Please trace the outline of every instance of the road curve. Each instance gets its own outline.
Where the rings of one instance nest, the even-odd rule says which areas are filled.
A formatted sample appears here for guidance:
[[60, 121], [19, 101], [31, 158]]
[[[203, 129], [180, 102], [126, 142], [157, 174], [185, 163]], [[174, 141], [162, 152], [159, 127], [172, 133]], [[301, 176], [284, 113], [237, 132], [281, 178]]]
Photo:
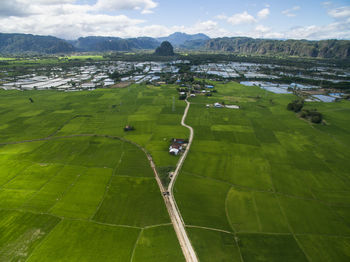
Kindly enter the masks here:
[[177, 235], [183, 252], [187, 262], [197, 262], [198, 260], [197, 256], [186, 232], [184, 222], [177, 205], [175, 199], [174, 200], [173, 188], [182, 166], [186, 158], [192, 143], [193, 139], [194, 132], [192, 127], [185, 124], [185, 120], [187, 116], [190, 107], [190, 103], [186, 99], [185, 101], [187, 105], [182, 118], [181, 125], [189, 129], [190, 133], [189, 141], [185, 151], [180, 158], [178, 162], [172, 178], [169, 184], [168, 189], [169, 194], [166, 198], [166, 204], [175, 229]]

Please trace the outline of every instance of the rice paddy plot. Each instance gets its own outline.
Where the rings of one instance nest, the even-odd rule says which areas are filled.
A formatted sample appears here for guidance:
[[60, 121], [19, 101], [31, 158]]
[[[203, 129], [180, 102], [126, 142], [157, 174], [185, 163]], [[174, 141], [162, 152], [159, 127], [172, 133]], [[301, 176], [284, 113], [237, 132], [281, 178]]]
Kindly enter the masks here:
[[194, 248], [200, 260], [200, 261], [207, 262], [225, 261], [242, 262], [240, 254], [234, 235], [223, 232], [215, 231], [201, 228], [187, 227], [186, 229], [190, 237], [193, 242]]
[[112, 178], [111, 183], [105, 196], [99, 208], [93, 218], [93, 220], [104, 223], [110, 224], [135, 226], [142, 227], [166, 223], [170, 223], [170, 220], [162, 200], [158, 186], [153, 178], [121, 177], [117, 175]]
[[284, 233], [288, 233], [289, 231], [287, 223], [282, 213], [277, 199], [273, 193], [246, 191], [241, 191], [231, 188], [227, 198], [226, 206], [231, 225], [233, 226], [236, 232], [265, 232]]
[[289, 262], [293, 262], [298, 261], [303, 262], [307, 262], [308, 260], [306, 256], [295, 240], [292, 235], [280, 235], [258, 234], [238, 234], [238, 244], [240, 248], [242, 255], [243, 261], [248, 262], [261, 262], [265, 261], [274, 262], [278, 262], [282, 261]]
[[349, 261], [350, 253], [350, 239], [348, 238], [337, 237], [327, 236], [305, 235], [296, 236], [299, 242], [300, 242], [305, 253], [312, 261], [316, 261], [323, 262], [330, 261], [345, 262]]
[[57, 218], [49, 215], [42, 215], [16, 211], [0, 210], [0, 261], [24, 261], [29, 257], [31, 253], [44, 239], [50, 232], [61, 220]]
[[227, 219], [225, 209], [225, 202], [226, 196], [230, 188], [228, 184], [210, 179], [198, 177], [185, 173], [181, 173], [174, 188], [175, 197], [183, 218], [186, 225], [193, 225], [225, 230], [232, 231]]
[[144, 229], [140, 234], [139, 238], [135, 247], [132, 262], [145, 262], [162, 261], [166, 262], [179, 261], [185, 261], [175, 233], [171, 225], [167, 225], [163, 226], [157, 226]]
[[63, 220], [60, 224], [56, 226], [50, 234], [40, 246], [34, 250], [28, 261], [92, 261], [130, 261], [133, 248], [136, 242], [140, 229], [102, 225], [86, 221], [77, 221]]
[[91, 168], [86, 170], [86, 172], [80, 175], [76, 182], [60, 201], [51, 208], [50, 212], [56, 215], [72, 218], [88, 219], [94, 215], [96, 211], [99, 204], [103, 199], [106, 188], [106, 186], [112, 175], [113, 170], [105, 168]]

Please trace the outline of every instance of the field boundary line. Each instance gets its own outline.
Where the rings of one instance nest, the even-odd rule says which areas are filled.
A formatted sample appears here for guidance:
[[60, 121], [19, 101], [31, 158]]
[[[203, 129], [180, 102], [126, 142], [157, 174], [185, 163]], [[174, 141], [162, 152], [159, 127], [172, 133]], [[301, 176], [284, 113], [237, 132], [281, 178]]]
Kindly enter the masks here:
[[69, 123], [73, 120], [77, 118], [90, 118], [94, 116], [91, 115], [76, 115], [71, 118], [67, 120], [60, 126], [51, 134], [48, 135], [48, 137], [53, 137], [57, 134]]
[[304, 250], [302, 246], [298, 240], [290, 223], [284, 209], [283, 208], [281, 204], [281, 203], [280, 199], [278, 195], [276, 196], [276, 192], [274, 183], [273, 182], [271, 175], [270, 176], [270, 180], [271, 180], [274, 191], [274, 193], [277, 199], [278, 204], [281, 212], [282, 212], [283, 217], [284, 217], [288, 227], [292, 235], [298, 246], [303, 253], [306, 258], [309, 262], [312, 262], [312, 258], [311, 260], [309, 257]]
[[53, 176], [45, 183], [31, 196], [30, 196], [28, 200], [21, 205], [20, 208], [25, 208], [25, 205], [31, 201], [34, 197], [40, 193], [47, 184], [51, 182], [51, 180], [53, 180], [61, 171], [66, 165], [65, 163], [60, 170], [56, 172], [57, 173]]
[[160, 224], [148, 226], [145, 226], [144, 229], [149, 229], [159, 227], [173, 225], [172, 223], [163, 223], [165, 224]]
[[255, 211], [258, 224], [260, 232], [262, 232], [262, 227], [259, 214], [258, 209], [256, 202], [256, 198], [254, 190], [252, 193], [254, 206]]
[[99, 210], [102, 205], [103, 202], [107, 196], [107, 195], [109, 191], [110, 186], [114, 176], [116, 175], [116, 171], [120, 164], [124, 156], [124, 149], [119, 159], [117, 164], [116, 165], [110, 178], [107, 185], [106, 185], [104, 194], [102, 199], [101, 200], [94, 213], [90, 218], [89, 220], [92, 220], [95, 216]]
[[32, 164], [23, 169], [22, 171], [17, 174], [13, 177], [11, 178], [3, 184], [0, 186], [0, 189], [7, 189], [4, 187], [16, 178], [16, 177], [20, 175], [20, 173], [21, 173], [25, 172], [28, 168], [35, 164], [36, 163], [32, 163]]
[[232, 235], [235, 235], [235, 233], [233, 232], [220, 229], [213, 228], [201, 226], [191, 225], [186, 225], [186, 227], [191, 228], [195, 228], [207, 230], [220, 232]]
[[[287, 194], [287, 193], [273, 191], [256, 189], [249, 187], [241, 185], [233, 184], [230, 182], [222, 180], [209, 177], [203, 176], [186, 171], [182, 171], [185, 173], [190, 176], [206, 179], [215, 181], [223, 183], [240, 190], [244, 190], [252, 192], [264, 193], [268, 193], [283, 196], [290, 198], [298, 199], [303, 200], [319, 202], [324, 205], [331, 207], [345, 207], [349, 208], [350, 206], [350, 205], [347, 205], [332, 203], [322, 200], [318, 199], [299, 196]], [[338, 192], [348, 192], [350, 191], [343, 190], [341, 191], [335, 191]]]
[[228, 212], [228, 206], [227, 208], [228, 204], [227, 206], [228, 201], [228, 197], [232, 187], [232, 185], [228, 190], [226, 194], [225, 201], [225, 210], [226, 218], [228, 222], [228, 223], [231, 228], [233, 232], [236, 232], [235, 228], [234, 228], [229, 215]]
[[143, 233], [144, 229], [142, 228], [139, 233], [138, 237], [135, 242], [132, 253], [130, 260], [130, 262], [132, 262], [134, 258], [135, 252], [138, 245], [138, 243]]
[[71, 189], [75, 186], [79, 179], [81, 175], [81, 173], [79, 173], [75, 178], [73, 182], [69, 185], [67, 187], [64, 191], [63, 193], [47, 211], [50, 212], [51, 212], [51, 211], [57, 204], [58, 203], [65, 197], [68, 192], [70, 192]]

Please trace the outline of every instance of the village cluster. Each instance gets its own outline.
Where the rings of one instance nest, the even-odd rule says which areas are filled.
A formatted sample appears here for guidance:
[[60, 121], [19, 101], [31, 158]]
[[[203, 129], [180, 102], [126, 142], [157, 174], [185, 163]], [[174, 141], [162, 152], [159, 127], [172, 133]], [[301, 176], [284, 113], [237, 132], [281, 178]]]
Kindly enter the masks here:
[[[169, 73], [175, 79], [179, 77], [179, 71], [178, 64], [188, 64], [191, 62], [184, 60], [178, 60], [171, 62], [135, 62], [113, 61], [106, 61], [94, 62], [89, 65], [82, 66], [45, 68], [45, 67], [29, 69], [29, 73], [13, 77], [10, 69], [5, 70], [0, 72], [4, 76], [0, 80], [0, 89], [11, 90], [11, 89], [24, 90], [42, 90], [51, 89], [67, 91], [92, 90], [96, 88], [109, 87], [116, 84], [115, 80], [110, 77], [114, 72], [118, 72], [122, 76], [117, 82], [148, 83], [161, 84], [161, 75]], [[291, 74], [287, 71], [294, 68], [287, 68], [277, 65], [234, 62], [227, 63], [210, 63], [191, 66], [191, 72], [207, 75], [211, 77], [229, 78], [231, 79], [244, 77], [246, 79], [277, 79]], [[345, 81], [349, 81], [350, 73], [341, 69], [332, 69], [322, 66], [308, 69], [313, 75], [307, 75], [299, 74], [298, 77], [308, 79], [326, 80], [334, 82]], [[275, 74], [265, 74], [266, 69], [270, 69]], [[317, 88], [317, 87], [304, 85], [303, 88]], [[284, 87], [282, 84], [282, 88], [287, 89], [288, 85]], [[333, 79], [336, 75], [337, 80]], [[207, 92], [203, 89], [202, 92]]]

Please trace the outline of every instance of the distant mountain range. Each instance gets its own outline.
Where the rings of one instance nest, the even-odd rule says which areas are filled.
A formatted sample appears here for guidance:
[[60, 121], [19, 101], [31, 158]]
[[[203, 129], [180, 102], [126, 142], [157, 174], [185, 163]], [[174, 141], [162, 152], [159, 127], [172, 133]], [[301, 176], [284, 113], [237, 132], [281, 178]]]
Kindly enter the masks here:
[[19, 53], [34, 52], [51, 54], [62, 53], [67, 53], [75, 51], [75, 48], [71, 44], [64, 40], [55, 37], [49, 36], [39, 36], [28, 34], [4, 34], [0, 33], [0, 53], [10, 54], [13, 53]]
[[77, 52], [97, 52], [120, 51], [145, 50], [154, 50], [164, 41], [168, 41], [177, 48], [189, 50], [214, 51], [221, 51], [239, 54], [286, 56], [325, 58], [350, 59], [350, 40], [326, 40], [318, 41], [296, 40], [282, 40], [256, 39], [244, 37], [220, 38], [211, 39], [204, 34], [199, 34], [191, 35], [177, 32], [167, 37], [155, 38], [146, 37], [130, 38], [126, 39], [115, 37], [104, 37], [96, 36], [82, 37], [76, 40], [65, 40], [50, 36], [41, 36], [26, 34], [4, 34], [0, 33], [0, 53], [5, 54], [28, 53], [42, 53], [51, 54]]
[[204, 42], [211, 39], [211, 38], [204, 34], [197, 34], [191, 35], [184, 33], [177, 32], [165, 37], [158, 38], [156, 39], [160, 42], [166, 41], [170, 42], [173, 46], [177, 47], [183, 45], [185, 42], [190, 41], [200, 41]]

